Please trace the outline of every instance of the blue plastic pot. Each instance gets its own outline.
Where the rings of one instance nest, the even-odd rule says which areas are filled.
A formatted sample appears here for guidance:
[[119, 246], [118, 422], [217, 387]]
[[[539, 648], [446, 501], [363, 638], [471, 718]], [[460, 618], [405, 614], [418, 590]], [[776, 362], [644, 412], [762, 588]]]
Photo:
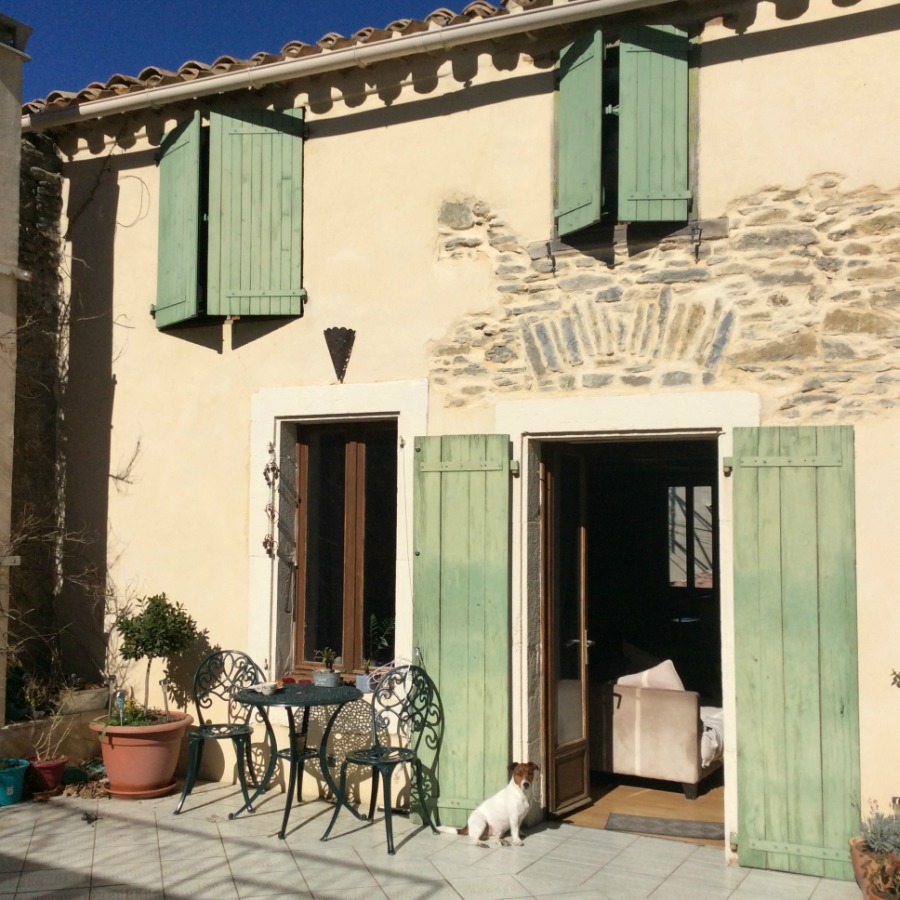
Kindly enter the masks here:
[[2, 758], [0, 762], [0, 805], [10, 805], [20, 802], [22, 798], [25, 777], [29, 764], [28, 760], [12, 758]]

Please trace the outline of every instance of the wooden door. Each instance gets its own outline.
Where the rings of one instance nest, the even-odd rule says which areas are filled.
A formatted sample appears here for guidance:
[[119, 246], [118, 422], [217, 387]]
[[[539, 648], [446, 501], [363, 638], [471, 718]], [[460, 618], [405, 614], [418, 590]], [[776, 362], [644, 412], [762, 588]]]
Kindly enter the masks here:
[[504, 434], [415, 438], [414, 510], [413, 621], [414, 644], [422, 650], [424, 665], [437, 686], [443, 709], [443, 738], [437, 763], [437, 815], [443, 824], [462, 826], [471, 810], [507, 783], [511, 749], [510, 692], [510, 494], [509, 437]]
[[561, 450], [549, 451], [544, 467], [544, 498], [543, 507], [545, 719], [547, 735], [548, 809], [555, 813], [565, 813], [590, 801], [589, 774], [588, 680], [587, 671], [590, 642], [587, 632], [587, 556], [585, 466], [583, 455]]
[[834, 878], [851, 878], [847, 840], [858, 831], [860, 794], [859, 777], [853, 431], [851, 427], [736, 428], [733, 464], [734, 517], [736, 710], [739, 808], [738, 852], [740, 864]]

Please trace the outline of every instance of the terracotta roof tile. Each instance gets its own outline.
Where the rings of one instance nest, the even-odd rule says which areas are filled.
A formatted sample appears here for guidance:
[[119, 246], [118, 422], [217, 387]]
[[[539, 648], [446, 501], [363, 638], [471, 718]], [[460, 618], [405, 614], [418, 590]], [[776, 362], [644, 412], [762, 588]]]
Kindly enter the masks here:
[[509, 14], [508, 4], [527, 9], [551, 5], [554, 0], [496, 0], [497, 6], [487, 0], [474, 0], [458, 13], [444, 7], [437, 8], [423, 19], [397, 19], [381, 28], [370, 26], [361, 29], [349, 37], [333, 32], [323, 35], [314, 45], [300, 41], [288, 41], [277, 54], [262, 49], [247, 60], [225, 55], [208, 64], [194, 60], [185, 61], [175, 72], [155, 66], [147, 66], [136, 76], [114, 74], [105, 84], [93, 82], [78, 92], [54, 91], [45, 97], [23, 104], [23, 115], [67, 107], [91, 100], [96, 100], [165, 85], [189, 81], [214, 75], [322, 53], [362, 44], [370, 44], [412, 34]]
[[511, 2], [525, 9], [550, 4], [553, 0], [497, 0], [498, 6], [486, 0], [474, 0], [458, 13], [444, 7], [437, 9], [421, 20], [407, 18], [395, 20], [383, 27], [364, 27], [348, 37], [332, 32], [325, 35], [312, 45], [299, 41], [291, 41], [284, 45], [278, 54], [261, 50], [245, 61], [225, 54], [209, 64], [189, 59], [175, 72], [153, 66], [146, 67], [136, 76], [115, 73], [105, 84], [94, 82], [78, 92], [54, 91], [45, 98], [35, 99], [23, 105], [23, 115], [31, 114], [163, 85], [189, 81], [217, 74], [276, 62], [287, 59], [294, 59], [360, 44], [368, 44], [389, 40], [397, 35], [408, 35], [456, 24], [508, 14], [507, 4]]

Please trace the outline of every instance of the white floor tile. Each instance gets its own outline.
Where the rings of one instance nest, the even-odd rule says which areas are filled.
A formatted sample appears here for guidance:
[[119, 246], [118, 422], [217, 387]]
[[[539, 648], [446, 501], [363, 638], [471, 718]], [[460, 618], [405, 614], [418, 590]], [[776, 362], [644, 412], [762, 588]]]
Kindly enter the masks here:
[[86, 894], [90, 887], [91, 879], [91, 870], [89, 866], [77, 869], [53, 869], [49, 868], [23, 872], [19, 879], [17, 893], [45, 891], [83, 890]]

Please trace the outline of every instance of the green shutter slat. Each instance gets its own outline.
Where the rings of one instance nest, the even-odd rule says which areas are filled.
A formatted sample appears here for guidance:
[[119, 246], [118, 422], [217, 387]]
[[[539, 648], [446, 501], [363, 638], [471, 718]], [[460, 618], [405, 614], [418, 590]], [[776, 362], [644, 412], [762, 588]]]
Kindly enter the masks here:
[[[819, 535], [817, 558], [820, 602], [819, 637], [822, 665], [822, 746], [828, 749], [823, 758], [822, 779], [827, 788], [823, 801], [823, 842], [826, 847], [845, 847], [847, 831], [854, 832], [860, 809], [859, 757], [857, 615], [855, 533], [855, 496], [853, 431], [851, 427], [819, 429], [818, 452], [841, 456], [848, 463], [832, 472], [822, 470], [817, 474], [819, 506], [817, 520]], [[847, 862], [825, 863], [824, 876], [828, 878], [850, 878]], [[833, 521], [830, 512], [841, 509], [841, 521]]]
[[209, 285], [208, 312], [215, 315], [275, 316], [302, 315], [305, 293], [302, 287], [302, 194], [303, 110], [279, 111], [262, 110], [228, 113], [211, 113], [210, 164]]
[[196, 317], [200, 312], [198, 281], [198, 261], [199, 257], [201, 125], [199, 113], [179, 126], [164, 139], [160, 148], [160, 202], [158, 236], [157, 296], [155, 308], [155, 321], [157, 328], [162, 329]]
[[624, 222], [647, 221], [682, 221], [687, 220], [691, 195], [688, 183], [688, 55], [689, 43], [686, 34], [671, 26], [640, 25], [623, 28], [620, 47], [619, 150], [619, 219]]
[[[836, 878], [851, 878], [846, 841], [858, 831], [859, 777], [853, 433], [849, 427], [735, 429], [734, 446], [735, 652], [740, 864]], [[759, 465], [765, 459], [778, 461], [777, 465]], [[786, 460], [803, 460], [801, 465], [784, 464]]]
[[557, 143], [558, 160], [557, 205], [558, 233], [563, 236], [600, 221], [602, 201], [601, 183], [603, 38], [600, 30], [566, 47], [560, 56]]
[[444, 718], [443, 742], [440, 749], [440, 794], [436, 804], [439, 817], [446, 824], [464, 825], [468, 814], [483, 797], [497, 791], [508, 778], [511, 727], [510, 712], [509, 587], [509, 438], [503, 434], [417, 438], [415, 448], [414, 515], [414, 644], [422, 649], [426, 667], [437, 684], [441, 696]]

